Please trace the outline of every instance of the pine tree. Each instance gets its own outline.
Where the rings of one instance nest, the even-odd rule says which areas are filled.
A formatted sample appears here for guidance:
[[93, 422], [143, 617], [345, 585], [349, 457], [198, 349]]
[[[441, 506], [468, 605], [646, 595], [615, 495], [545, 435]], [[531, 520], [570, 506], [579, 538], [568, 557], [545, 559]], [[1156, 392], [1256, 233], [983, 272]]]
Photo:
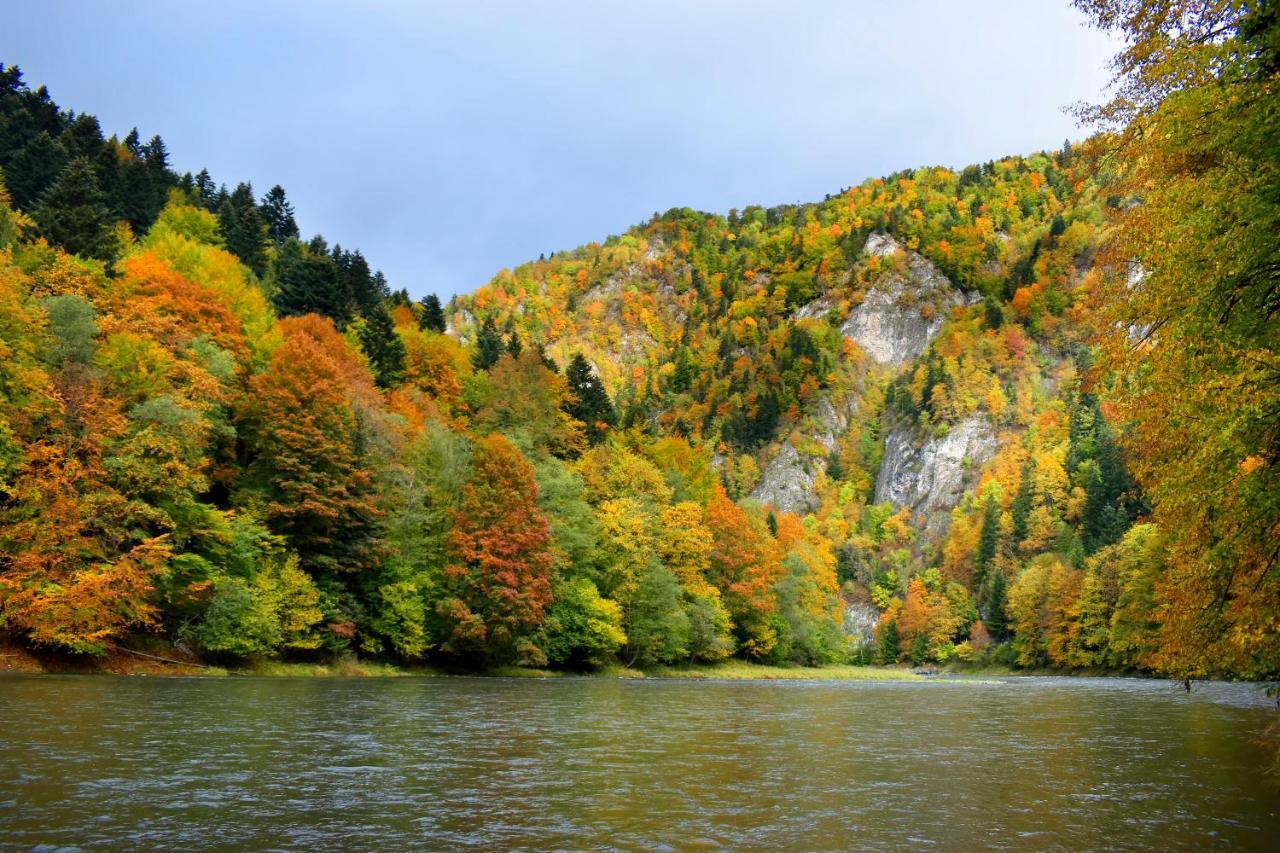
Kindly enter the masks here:
[[1028, 530], [1028, 523], [1033, 501], [1033, 485], [1031, 477], [1031, 465], [1023, 469], [1019, 487], [1011, 506], [1012, 528], [1012, 539], [1014, 546], [1018, 545], [1026, 538]]
[[242, 182], [220, 205], [218, 211], [219, 224], [228, 251], [235, 255], [258, 276], [264, 275], [266, 270], [267, 226], [254, 198], [251, 185]]
[[364, 323], [360, 328], [359, 337], [362, 350], [369, 359], [377, 384], [383, 388], [393, 387], [403, 381], [406, 352], [404, 342], [396, 332], [389, 312], [382, 305], [370, 315], [366, 317]]
[[419, 328], [442, 333], [446, 330], [446, 322], [439, 298], [434, 294], [429, 294], [421, 300], [421, 313], [419, 317]]
[[326, 253], [316, 253], [295, 239], [289, 239], [280, 248], [275, 265], [276, 277], [276, 290], [273, 296], [273, 302], [280, 316], [292, 316], [316, 313], [329, 317], [341, 329], [351, 320], [351, 299], [338, 275], [338, 271], [331, 258]]
[[473, 366], [478, 370], [489, 370], [505, 352], [504, 343], [491, 316], [482, 323], [477, 332], [475, 347], [471, 357]]
[[275, 184], [262, 199], [259, 209], [267, 225], [268, 236], [277, 246], [289, 238], [297, 238], [300, 234], [294, 215], [293, 207], [287, 199], [283, 187]]
[[114, 260], [118, 247], [109, 210], [105, 203], [91, 162], [85, 158], [78, 158], [71, 162], [45, 194], [33, 215], [48, 240], [71, 253], [108, 262]]
[[878, 640], [877, 655], [880, 663], [886, 665], [896, 663], [901, 653], [900, 644], [900, 636], [896, 621], [891, 621], [881, 626]]
[[574, 355], [566, 371], [571, 397], [565, 408], [566, 413], [585, 424], [588, 440], [593, 444], [599, 443], [609, 428], [617, 424], [616, 412], [601, 381], [580, 351]]
[[991, 577], [984, 608], [982, 614], [982, 620], [988, 632], [993, 639], [999, 641], [1006, 635], [1008, 622], [1006, 614], [1007, 585], [1003, 572], [997, 570]]
[[985, 589], [987, 576], [998, 549], [1000, 532], [1000, 510], [993, 494], [989, 493], [986, 501], [975, 561], [973, 588], [979, 591]]

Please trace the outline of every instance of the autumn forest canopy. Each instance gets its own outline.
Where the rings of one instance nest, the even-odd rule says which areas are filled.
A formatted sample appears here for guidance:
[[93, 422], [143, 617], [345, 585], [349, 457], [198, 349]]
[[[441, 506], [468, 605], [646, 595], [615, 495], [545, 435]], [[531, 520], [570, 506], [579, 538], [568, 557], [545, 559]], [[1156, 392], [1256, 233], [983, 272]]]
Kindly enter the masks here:
[[814, 203], [711, 213], [676, 207], [611, 238], [503, 270], [471, 295], [413, 300], [358, 250], [305, 234], [285, 191], [175, 171], [161, 136], [109, 135], [93, 115], [64, 108], [12, 66], [0, 66], [0, 629], [13, 644], [90, 657], [159, 637], [178, 653], [213, 661], [358, 655], [463, 668], [652, 666], [740, 659], [783, 664], [967, 662], [1262, 679], [1280, 675], [1280, 6], [1269, 0], [1077, 0], [1094, 24], [1124, 37], [1110, 102], [1078, 108], [1095, 135], [1052, 151], [997, 158], [960, 169], [917, 167], [848, 187]]

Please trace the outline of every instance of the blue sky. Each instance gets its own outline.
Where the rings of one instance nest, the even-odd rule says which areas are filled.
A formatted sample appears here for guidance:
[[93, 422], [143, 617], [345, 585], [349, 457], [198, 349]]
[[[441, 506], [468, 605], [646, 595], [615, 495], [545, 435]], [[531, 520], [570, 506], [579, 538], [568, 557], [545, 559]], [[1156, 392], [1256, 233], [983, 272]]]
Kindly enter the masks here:
[[1061, 108], [1100, 95], [1114, 43], [1087, 28], [1066, 0], [842, 2], [446, 2], [219, 2], [49, 2], [12, 4], [0, 35], [0, 61], [20, 65], [29, 84], [46, 83], [60, 105], [99, 115], [106, 133], [162, 134], [179, 171], [207, 167], [219, 182], [250, 180], [259, 196], [275, 182], [285, 186], [303, 231], [363, 251], [397, 289], [445, 295], [474, 289], [502, 267], [607, 236], [676, 205], [711, 210], [815, 200], [863, 179], [918, 165], [957, 165], [1046, 148], [1086, 135]]

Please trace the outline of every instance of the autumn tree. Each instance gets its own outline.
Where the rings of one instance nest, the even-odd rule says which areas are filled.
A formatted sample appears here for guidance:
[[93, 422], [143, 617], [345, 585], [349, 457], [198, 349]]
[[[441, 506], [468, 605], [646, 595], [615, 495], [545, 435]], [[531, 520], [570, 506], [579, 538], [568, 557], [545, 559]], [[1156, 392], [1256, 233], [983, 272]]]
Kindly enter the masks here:
[[1160, 588], [1165, 608], [1159, 666], [1172, 673], [1196, 675], [1223, 671], [1258, 678], [1280, 673], [1280, 635], [1273, 613], [1280, 594], [1280, 358], [1277, 354], [1277, 233], [1280, 229], [1280, 197], [1276, 191], [1280, 152], [1275, 115], [1279, 98], [1276, 41], [1280, 24], [1273, 4], [1238, 2], [1187, 3], [1180, 0], [1077, 0], [1096, 26], [1121, 34], [1126, 46], [1114, 59], [1116, 97], [1085, 114], [1114, 135], [1101, 137], [1093, 150], [1115, 181], [1108, 191], [1124, 201], [1113, 212], [1114, 227], [1104, 253], [1111, 271], [1097, 291], [1104, 318], [1099, 371], [1125, 430], [1135, 473], [1152, 502], [1154, 521], [1170, 535], [1170, 569]]
[[436, 604], [437, 615], [447, 628], [442, 648], [459, 656], [484, 658], [491, 661], [542, 664], [547, 660], [535, 637], [552, 599], [550, 533], [547, 522], [537, 507], [537, 488], [532, 467], [519, 451], [501, 435], [493, 434], [476, 441], [470, 477], [463, 489], [449, 541], [449, 562], [444, 574], [445, 595]]
[[283, 319], [280, 323], [282, 342], [263, 371], [251, 378], [240, 414], [251, 454], [245, 502], [262, 502], [262, 513], [273, 530], [285, 536], [301, 557], [303, 567], [309, 571], [332, 574], [368, 568], [378, 561], [381, 545], [378, 510], [373, 497], [373, 473], [364, 449], [358, 407], [373, 398], [373, 384], [367, 371], [329, 321], [315, 314]]

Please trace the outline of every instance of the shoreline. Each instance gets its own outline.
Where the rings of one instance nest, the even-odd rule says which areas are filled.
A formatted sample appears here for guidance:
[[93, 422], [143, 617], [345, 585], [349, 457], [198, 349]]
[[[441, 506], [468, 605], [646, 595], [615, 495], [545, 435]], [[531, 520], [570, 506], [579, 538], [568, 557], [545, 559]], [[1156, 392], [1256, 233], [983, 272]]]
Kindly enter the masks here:
[[[1166, 676], [1143, 672], [1097, 669], [1078, 670], [1020, 669], [994, 664], [943, 664], [930, 676], [908, 666], [834, 664], [825, 666], [775, 665], [732, 659], [712, 664], [685, 664], [633, 669], [617, 663], [593, 670], [562, 670], [504, 665], [487, 669], [465, 669], [426, 664], [418, 665], [354, 657], [328, 661], [290, 661], [267, 659], [217, 665], [191, 657], [166, 644], [134, 637], [141, 648], [118, 646], [103, 657], [79, 656], [33, 650], [10, 643], [0, 642], [0, 678], [10, 675], [107, 675], [141, 677], [371, 678], [433, 678], [466, 677], [555, 679], [559, 678], [751, 681], [829, 681], [886, 682], [977, 681], [986, 679], [1044, 677], [1065, 678], [1116, 678], [1158, 681], [1179, 681]], [[1193, 683], [1253, 683], [1211, 678], [1193, 679]]]

